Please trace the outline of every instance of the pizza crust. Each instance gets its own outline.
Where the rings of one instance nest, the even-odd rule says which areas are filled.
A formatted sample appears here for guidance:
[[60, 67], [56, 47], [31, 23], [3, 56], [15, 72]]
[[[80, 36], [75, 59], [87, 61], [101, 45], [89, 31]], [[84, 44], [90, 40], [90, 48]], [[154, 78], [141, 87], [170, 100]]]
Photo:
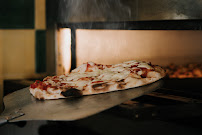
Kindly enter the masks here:
[[57, 92], [54, 92], [53, 88], [48, 88], [48, 90], [47, 91], [39, 89], [40, 88], [33, 88], [35, 89], [31, 88], [30, 89], [30, 93], [36, 98], [40, 100], [48, 99], [52, 99], [67, 98], [61, 94], [62, 90], [61, 89], [57, 89]]

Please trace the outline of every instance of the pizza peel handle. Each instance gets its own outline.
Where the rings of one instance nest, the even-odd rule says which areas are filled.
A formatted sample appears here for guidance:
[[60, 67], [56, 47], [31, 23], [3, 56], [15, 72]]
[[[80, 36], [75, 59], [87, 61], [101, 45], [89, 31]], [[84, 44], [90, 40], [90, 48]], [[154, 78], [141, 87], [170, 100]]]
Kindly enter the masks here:
[[[5, 108], [3, 112], [0, 116], [0, 126], [1, 126], [9, 122], [9, 121], [22, 116], [25, 114], [19, 109], [14, 109], [10, 111], [8, 111], [8, 107], [6, 110]], [[4, 113], [7, 112], [9, 113]]]

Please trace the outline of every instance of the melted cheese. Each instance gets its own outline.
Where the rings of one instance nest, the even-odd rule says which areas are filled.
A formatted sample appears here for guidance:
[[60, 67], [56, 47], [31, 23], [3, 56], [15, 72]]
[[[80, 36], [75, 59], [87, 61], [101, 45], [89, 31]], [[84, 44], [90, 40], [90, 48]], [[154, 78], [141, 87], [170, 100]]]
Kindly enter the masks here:
[[142, 61], [131, 60], [133, 61], [128, 61], [121, 64], [127, 65], [125, 66], [137, 64], [141, 62]]
[[104, 72], [97, 77], [97, 78], [104, 81], [111, 80], [112, 76], [113, 78], [114, 73], [112, 72]]
[[116, 66], [121, 67], [131, 67], [132, 65], [136, 65], [142, 61], [131, 60], [133, 61], [129, 61], [122, 63], [113, 65], [115, 66], [113, 67], [118, 67]]
[[137, 73], [140, 77], [141, 76], [143, 72], [142, 71], [138, 71]]
[[99, 71], [94, 71], [96, 72], [91, 72], [77, 73], [72, 73], [67, 76], [63, 78], [63, 80], [68, 81], [70, 81], [75, 80], [75, 81], [81, 78], [88, 77], [94, 77], [99, 75], [100, 74]]
[[130, 73], [129, 71], [125, 71], [127, 72], [118, 73], [114, 74], [112, 78], [112, 80], [117, 81], [119, 81], [127, 77]]
[[114, 71], [121, 72], [125, 70], [124, 67], [113, 67], [115, 68], [110, 68], [110, 71]]
[[141, 63], [136, 67], [140, 67], [149, 69], [153, 69], [153, 67], [152, 67], [146, 63]]
[[87, 65], [88, 64], [84, 64], [80, 65], [80, 66], [73, 70], [72, 69], [72, 73], [75, 72], [76, 73], [81, 72], [79, 73], [84, 73], [86, 71]]
[[83, 90], [83, 87], [87, 85], [89, 82], [90, 81], [77, 81], [73, 83], [75, 84], [73, 85], [77, 86], [77, 89], [82, 90]]
[[[118, 64], [113, 65], [109, 68], [100, 69], [92, 62], [87, 62], [89, 63], [85, 64], [83, 64], [74, 70], [69, 74], [58, 76], [59, 83], [65, 83], [70, 86], [75, 86], [79, 89], [82, 90], [84, 86], [92, 84], [92, 82], [98, 81], [102, 81], [106, 82], [111, 81], [119, 81], [128, 77], [129, 76], [135, 78], [141, 78], [140, 75], [142, 75], [142, 71], [141, 70], [136, 72], [135, 68], [136, 69], [142, 68], [153, 69], [151, 66], [144, 62], [133, 60], [135, 61], [130, 61]], [[93, 72], [86, 72], [87, 66], [87, 64], [88, 64], [92, 66], [91, 69], [93, 69]], [[51, 83], [53, 85], [59, 85], [59, 84], [51, 80], [51, 78], [47, 80], [47, 83]], [[131, 65], [137, 65], [137, 68], [136, 66], [134, 67]], [[85, 79], [80, 79], [83, 78]], [[132, 69], [132, 73], [131, 71]]]

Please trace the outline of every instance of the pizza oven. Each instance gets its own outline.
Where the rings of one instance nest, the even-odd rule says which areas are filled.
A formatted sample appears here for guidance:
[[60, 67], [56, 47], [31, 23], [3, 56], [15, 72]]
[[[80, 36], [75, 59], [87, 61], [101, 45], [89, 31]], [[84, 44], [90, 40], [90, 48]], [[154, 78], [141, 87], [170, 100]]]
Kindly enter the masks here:
[[[55, 52], [54, 62], [50, 63], [58, 75], [67, 73], [78, 66], [88, 61], [105, 64], [113, 64], [133, 59], [146, 61], [150, 61], [165, 68], [167, 75], [164, 79], [165, 83], [162, 93], [166, 96], [179, 95], [175, 100], [182, 100], [181, 98], [189, 97], [186, 102], [201, 102], [201, 94], [199, 94], [201, 90], [202, 62], [201, 46], [202, 40], [202, 20], [198, 11], [200, 11], [200, 6], [195, 5], [196, 3], [200, 5], [199, 0], [194, 4], [195, 8], [188, 6], [188, 3], [181, 2], [177, 2], [173, 0], [161, 2], [153, 1], [149, 4], [145, 1], [129, 1], [125, 2], [120, 0], [113, 5], [114, 1], [92, 1], [90, 0], [85, 2], [79, 1], [75, 2], [66, 0], [68, 1], [59, 1], [57, 12], [54, 13], [58, 15], [48, 31], [48, 39], [54, 47], [53, 51]], [[152, 7], [148, 6], [152, 3], [157, 6]], [[91, 5], [91, 8], [86, 9], [87, 5]], [[173, 99], [173, 97], [168, 97], [168, 99]], [[164, 96], [160, 96], [161, 98], [165, 98]], [[51, 50], [50, 52], [46, 52], [52, 54]]]
[[[197, 118], [200, 119], [202, 110], [200, 108], [202, 101], [201, 87], [202, 63], [202, 49], [201, 45], [202, 41], [202, 15], [198, 13], [202, 8], [201, 4], [198, 0], [192, 3], [193, 7], [189, 6], [189, 2], [170, 0], [161, 2], [153, 0], [149, 2], [136, 0], [126, 1], [119, 0], [115, 2], [114, 0], [108, 1], [77, 1], [75, 2], [71, 1], [60, 1], [57, 11], [57, 19], [50, 27], [53, 31], [49, 31], [49, 39], [51, 43], [54, 38], [55, 55], [54, 63], [56, 74], [62, 74], [67, 73], [76, 67], [88, 61], [105, 64], [113, 64], [133, 59], [151, 61], [152, 63], [160, 65], [166, 69], [167, 75], [164, 79], [164, 84], [163, 88], [142, 97], [130, 101], [112, 109], [111, 111], [121, 117], [126, 117], [130, 119], [136, 119], [155, 118], [168, 121], [172, 120], [179, 124], [195, 123]], [[185, 117], [187, 120], [182, 121]]]
[[[136, 120], [151, 120], [156, 119], [181, 125], [197, 127], [197, 120], [201, 120], [201, 116], [202, 112], [201, 108], [202, 98], [201, 88], [202, 62], [202, 49], [201, 45], [202, 41], [202, 16], [200, 13], [202, 5], [200, 1], [181, 1], [171, 0], [157, 1], [133, 0], [125, 1], [121, 0], [97, 1], [99, 0], [77, 1], [66, 0], [60, 1], [56, 13], [57, 17], [53, 23], [49, 25], [47, 41], [50, 47], [48, 53], [55, 54], [56, 57], [48, 62], [50, 66], [55, 67], [51, 73], [55, 70], [57, 75], [67, 73], [82, 63], [89, 61], [105, 64], [111, 64], [133, 59], [151, 61], [152, 63], [160, 65], [166, 69], [167, 75], [164, 79], [164, 85], [161, 89], [146, 95], [127, 102], [113, 108], [109, 112], [122, 118], [126, 118]], [[53, 12], [49, 6], [50, 13]]]
[[50, 0], [46, 2], [47, 14], [47, 29], [46, 33], [47, 53], [47, 75], [59, 75], [67, 73], [78, 66], [88, 61], [105, 64], [113, 64], [134, 59], [139, 60], [148, 61], [166, 68], [167, 75], [163, 80], [164, 84], [160, 89], [142, 96], [123, 103], [110, 109], [85, 119], [71, 122], [59, 121], [49, 121], [43, 124], [39, 129], [38, 133], [43, 134], [65, 133], [67, 130], [74, 134], [129, 134], [133, 133], [146, 134], [150, 133], [157, 134], [161, 134], [166, 132], [169, 134], [197, 134], [202, 132], [198, 123], [202, 120], [202, 84], [202, 37], [202, 4], [200, 0], [193, 1], [191, 0], [186, 1], [180, 0], [166, 0], [160, 1], [152, 0], [148, 1], [144, 0], [101, 0], [103, 1], [95, 0]]

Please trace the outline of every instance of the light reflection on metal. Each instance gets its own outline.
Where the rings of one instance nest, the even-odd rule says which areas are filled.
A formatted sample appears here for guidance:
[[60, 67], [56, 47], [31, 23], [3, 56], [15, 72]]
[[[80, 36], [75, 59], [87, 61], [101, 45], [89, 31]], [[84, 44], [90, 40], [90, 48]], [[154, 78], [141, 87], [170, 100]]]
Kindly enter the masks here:
[[57, 39], [56, 54], [57, 70], [56, 68], [57, 72], [57, 75], [66, 74], [64, 73], [69, 73], [71, 66], [71, 29], [67, 28], [62, 28], [57, 31]]

